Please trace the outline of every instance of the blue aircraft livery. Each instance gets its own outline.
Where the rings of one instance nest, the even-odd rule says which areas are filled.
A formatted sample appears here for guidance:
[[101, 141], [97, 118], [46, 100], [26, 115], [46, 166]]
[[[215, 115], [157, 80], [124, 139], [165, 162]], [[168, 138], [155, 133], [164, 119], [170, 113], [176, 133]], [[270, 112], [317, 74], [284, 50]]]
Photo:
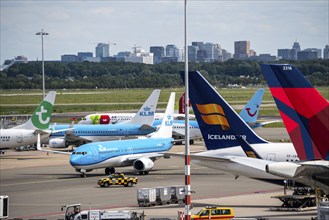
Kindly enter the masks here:
[[[173, 145], [172, 130], [175, 99], [175, 93], [171, 93], [162, 123], [160, 129], [146, 137], [135, 139], [99, 142], [95, 142], [82, 145], [73, 152], [70, 158], [70, 163], [79, 173], [80, 171], [82, 177], [85, 176], [85, 173], [94, 169], [101, 168], [105, 168], [105, 173], [107, 174], [115, 172], [115, 167], [133, 166], [134, 170], [142, 174], [146, 174], [153, 168], [155, 160], [163, 156], [163, 153], [171, 149]], [[106, 125], [101, 125], [99, 126], [103, 127]]]

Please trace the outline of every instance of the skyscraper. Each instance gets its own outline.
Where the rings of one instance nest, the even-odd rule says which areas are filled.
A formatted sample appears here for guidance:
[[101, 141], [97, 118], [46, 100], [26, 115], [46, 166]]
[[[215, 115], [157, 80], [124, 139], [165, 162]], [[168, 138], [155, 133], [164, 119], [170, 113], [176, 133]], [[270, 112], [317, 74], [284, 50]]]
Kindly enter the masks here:
[[248, 59], [246, 58], [250, 57], [250, 41], [235, 41], [234, 44], [234, 58], [237, 59]]
[[329, 44], [327, 44], [324, 49], [323, 52], [323, 59], [329, 59]]
[[163, 46], [151, 46], [150, 49], [150, 53], [153, 53], [153, 63], [156, 64], [161, 63], [162, 61], [162, 59], [165, 55], [165, 51]]
[[108, 57], [109, 55], [109, 44], [103, 43], [98, 43], [98, 44], [95, 49], [95, 56], [98, 57], [102, 58], [103, 57]]

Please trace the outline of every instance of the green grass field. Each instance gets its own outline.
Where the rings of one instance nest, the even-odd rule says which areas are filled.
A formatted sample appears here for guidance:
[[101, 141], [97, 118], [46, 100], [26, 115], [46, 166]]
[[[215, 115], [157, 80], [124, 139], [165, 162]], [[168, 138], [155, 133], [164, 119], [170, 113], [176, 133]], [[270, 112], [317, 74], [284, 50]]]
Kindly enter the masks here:
[[[81, 112], [102, 112], [129, 110], [137, 110], [152, 92], [152, 89], [118, 89], [114, 90], [67, 90], [57, 91], [56, 100], [54, 110], [55, 113]], [[42, 99], [42, 90], [35, 90], [33, 91], [1, 91], [0, 98], [0, 115], [25, 114], [32, 114], [35, 109]], [[239, 112], [241, 109], [252, 96], [258, 88], [249, 88], [243, 89], [239, 88], [231, 89], [224, 88], [217, 91]], [[279, 114], [272, 97], [270, 91], [266, 88], [260, 113], [260, 116], [278, 116]], [[158, 106], [159, 109], [164, 109], [169, 98], [170, 92], [176, 92], [176, 101], [177, 103], [184, 90], [183, 88], [177, 88], [173, 89], [162, 89]], [[329, 87], [320, 87], [319, 90], [328, 100], [329, 97]], [[178, 104], [176, 104], [176, 109], [178, 109]]]

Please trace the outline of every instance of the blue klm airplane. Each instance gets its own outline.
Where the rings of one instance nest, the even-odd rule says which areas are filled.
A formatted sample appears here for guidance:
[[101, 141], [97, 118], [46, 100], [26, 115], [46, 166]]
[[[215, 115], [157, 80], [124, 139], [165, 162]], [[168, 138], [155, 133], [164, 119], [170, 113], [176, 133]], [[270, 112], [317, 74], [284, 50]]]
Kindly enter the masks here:
[[65, 125], [55, 125], [51, 128], [55, 131], [51, 135], [49, 141], [49, 146], [53, 148], [62, 148], [66, 147], [71, 144], [79, 146], [79, 145], [91, 142], [102, 141], [106, 141], [115, 139], [122, 138], [129, 136], [135, 136], [146, 135], [155, 131], [155, 128], [152, 126], [154, 121], [154, 115], [160, 93], [160, 90], [154, 90], [137, 113], [131, 120], [123, 122], [118, 124], [96, 125], [80, 124], [72, 126], [67, 124]]
[[[105, 172], [107, 175], [115, 172], [115, 167], [120, 167], [133, 166], [135, 172], [142, 174], [147, 174], [154, 166], [154, 161], [164, 156], [164, 153], [171, 149], [174, 143], [174, 139], [172, 137], [172, 130], [174, 109], [175, 97], [175, 93], [171, 93], [162, 123], [158, 131], [152, 133], [145, 137], [141, 137], [137, 139], [123, 140], [99, 142], [95, 142], [82, 145], [72, 153], [70, 159], [70, 163], [76, 170], [76, 171], [81, 173], [81, 177], [86, 177], [86, 172], [90, 172], [94, 169], [105, 168]], [[38, 150], [55, 153], [61, 153], [70, 154], [66, 152], [45, 150], [40, 147], [40, 139], [37, 145]]]

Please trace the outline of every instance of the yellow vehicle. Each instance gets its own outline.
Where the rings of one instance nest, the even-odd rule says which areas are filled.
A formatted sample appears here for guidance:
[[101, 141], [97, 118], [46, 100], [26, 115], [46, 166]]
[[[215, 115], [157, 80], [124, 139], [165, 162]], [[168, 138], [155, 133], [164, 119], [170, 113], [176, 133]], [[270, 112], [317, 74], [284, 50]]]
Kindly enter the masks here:
[[202, 209], [196, 214], [191, 216], [191, 219], [195, 220], [204, 219], [214, 219], [229, 220], [232, 218], [234, 218], [234, 212], [232, 208], [224, 207], [216, 207], [210, 206], [212, 207], [206, 207]]
[[108, 187], [111, 185], [123, 185], [126, 187], [131, 187], [134, 185], [132, 184], [137, 184], [138, 180], [138, 178], [134, 177], [127, 177], [122, 173], [115, 173], [103, 178], [99, 179], [98, 181], [98, 185], [102, 187]]

